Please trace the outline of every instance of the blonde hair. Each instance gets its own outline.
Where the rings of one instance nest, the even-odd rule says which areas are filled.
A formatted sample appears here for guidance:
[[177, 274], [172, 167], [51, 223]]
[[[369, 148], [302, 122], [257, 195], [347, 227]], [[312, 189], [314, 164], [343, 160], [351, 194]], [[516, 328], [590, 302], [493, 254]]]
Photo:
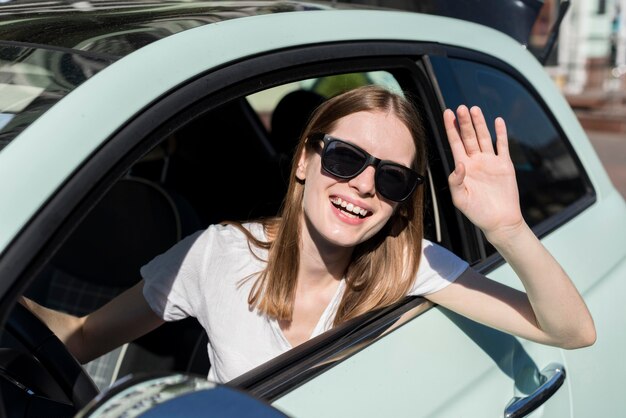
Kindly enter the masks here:
[[[248, 303], [262, 313], [279, 320], [291, 320], [293, 309], [300, 254], [300, 222], [304, 189], [304, 184], [296, 178], [298, 158], [302, 152], [315, 153], [312, 143], [306, 140], [310, 134], [330, 132], [340, 118], [361, 111], [380, 111], [391, 112], [403, 122], [412, 134], [416, 150], [413, 168], [423, 175], [426, 165], [426, 155], [423, 126], [416, 109], [408, 99], [381, 87], [372, 85], [354, 89], [334, 97], [321, 104], [312, 115], [301, 137], [294, 155], [288, 189], [278, 217], [262, 220], [269, 242], [261, 241], [252, 236], [241, 224], [235, 223], [246, 233], [250, 244], [268, 250], [267, 266], [256, 279], [249, 294]], [[423, 187], [418, 187], [411, 197], [400, 205], [385, 227], [370, 239], [356, 246], [345, 274], [346, 288], [334, 321], [335, 326], [368, 311], [392, 304], [407, 295], [416, 277], [420, 260], [423, 231]]]

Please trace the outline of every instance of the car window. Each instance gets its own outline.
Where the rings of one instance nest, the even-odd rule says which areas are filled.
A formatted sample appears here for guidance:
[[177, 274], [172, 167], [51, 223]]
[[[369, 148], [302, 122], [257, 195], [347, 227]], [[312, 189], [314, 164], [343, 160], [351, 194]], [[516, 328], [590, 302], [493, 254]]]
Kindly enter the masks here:
[[[287, 122], [299, 121], [327, 97], [315, 92], [315, 81], [325, 81], [327, 92], [339, 90], [351, 77], [336, 76], [275, 87], [249, 97], [235, 98], [181, 126], [132, 166], [125, 175], [114, 184], [67, 239], [25, 294], [47, 307], [77, 315], [83, 315], [94, 310], [140, 280], [139, 268], [183, 238], [209, 225], [226, 220], [241, 220], [275, 215], [286, 188], [287, 162], [271, 135], [271, 126], [264, 127], [261, 119], [269, 119], [277, 107], [286, 112], [277, 119], [274, 132], [284, 130]], [[200, 360], [189, 353], [204, 337], [195, 318], [163, 326], [142, 341], [119, 349], [89, 363], [85, 367], [101, 390], [126, 373], [143, 371], [146, 364], [151, 368], [174, 368], [183, 371], [192, 369], [203, 375], [209, 367], [202, 350], [198, 350]], [[32, 78], [31, 83], [42, 87], [20, 90], [24, 95], [32, 90], [28, 100], [17, 113], [28, 111], [30, 105], [58, 85], [49, 79], [49, 74], [43, 74], [38, 78]], [[300, 92], [301, 88], [311, 95], [299, 105], [290, 103], [285, 110], [279, 105], [286, 92]], [[224, 161], [238, 160], [236, 177], [224, 171]], [[162, 354], [163, 347], [170, 348], [168, 341], [178, 341], [180, 354]], [[32, 66], [14, 66], [14, 72], [29, 70], [36, 73]], [[234, 187], [238, 179], [245, 179], [246, 188]], [[372, 83], [371, 78], [355, 77], [360, 82]], [[132, 359], [139, 356], [145, 359], [139, 366]], [[184, 336], [170, 340], [171, 334]]]
[[[481, 107], [488, 121], [492, 121], [500, 115], [506, 121], [511, 155], [516, 171], [523, 214], [528, 224], [533, 227], [560, 213], [586, 195], [588, 190], [583, 169], [576, 159], [564, 136], [552, 120], [544, 108], [522, 84], [512, 77], [500, 70], [487, 65], [462, 59], [432, 57], [431, 59], [446, 106], [454, 108], [463, 103], [469, 105], [477, 105]], [[489, 126], [493, 139], [495, 134], [492, 122]], [[491, 246], [487, 253], [494, 251]]]
[[[250, 95], [237, 97], [197, 116], [170, 131], [158, 145], [140, 159], [114, 184], [70, 235], [27, 292], [27, 296], [48, 307], [80, 316], [92, 311], [140, 280], [139, 268], [189, 234], [225, 220], [242, 220], [275, 215], [286, 190], [292, 152], [300, 132], [313, 109], [330, 96], [360, 85], [376, 83], [401, 92], [397, 79], [386, 70], [329, 75], [276, 86]], [[206, 336], [194, 318], [176, 323], [166, 324], [140, 340], [88, 363], [85, 367], [101, 390], [126, 373], [156, 369], [190, 370], [205, 375], [209, 366], [205, 350], [193, 348], [206, 346]], [[432, 209], [425, 212], [426, 235], [433, 240], [442, 241], [433, 188], [428, 185], [426, 203]], [[223, 161], [238, 160], [236, 177], [224, 169]], [[237, 187], [239, 179], [245, 179], [245, 187]], [[170, 345], [172, 341], [178, 341], [175, 351]], [[137, 364], [137, 357], [145, 359]]]
[[0, 151], [22, 131], [54, 104], [83, 82], [113, 62], [111, 58], [51, 49], [0, 43]]

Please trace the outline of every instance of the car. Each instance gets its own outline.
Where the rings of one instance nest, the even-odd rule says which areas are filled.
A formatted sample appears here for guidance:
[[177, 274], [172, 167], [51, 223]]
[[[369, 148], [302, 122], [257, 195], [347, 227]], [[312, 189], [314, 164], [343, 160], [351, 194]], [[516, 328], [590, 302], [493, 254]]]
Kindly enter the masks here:
[[[338, 2], [304, 1], [108, 1], [50, 2], [9, 1], [0, 6], [0, 378], [1, 405], [7, 417], [198, 416], [395, 417], [579, 417], [619, 415], [626, 407], [621, 385], [626, 368], [620, 351], [625, 342], [626, 310], [618, 295], [626, 293], [626, 203], [610, 180], [579, 121], [543, 65], [544, 50], [538, 55], [525, 46], [542, 1], [477, 1], [464, 8], [422, 2], [421, 12]], [[517, 289], [522, 286], [510, 266], [451, 202], [447, 180], [454, 164], [443, 126], [442, 111], [462, 104], [479, 105], [489, 120], [501, 115], [506, 120], [525, 220], [572, 278], [594, 316], [598, 337], [593, 346], [570, 351], [531, 342], [476, 323], [419, 297], [409, 297], [393, 305], [355, 318], [226, 383], [208, 382], [207, 336], [194, 318], [168, 324], [85, 365], [80, 365], [51, 331], [17, 301], [24, 295], [48, 307], [79, 315], [90, 312], [140, 280], [139, 267], [189, 234], [225, 219], [246, 219], [276, 215], [284, 193], [294, 143], [313, 108], [331, 96], [363, 84], [379, 84], [415, 100], [427, 131], [429, 165], [425, 189], [425, 235], [450, 250], [489, 277]], [[497, 14], [461, 13], [507, 6], [508, 24]]]

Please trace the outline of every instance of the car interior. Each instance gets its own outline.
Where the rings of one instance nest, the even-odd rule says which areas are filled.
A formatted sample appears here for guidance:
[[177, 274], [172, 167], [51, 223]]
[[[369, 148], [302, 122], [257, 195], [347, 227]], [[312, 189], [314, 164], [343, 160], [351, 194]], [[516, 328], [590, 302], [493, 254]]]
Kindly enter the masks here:
[[[291, 159], [301, 131], [313, 110], [328, 97], [332, 75], [319, 80], [308, 80], [274, 88], [229, 102], [193, 120], [171, 134], [130, 168], [123, 177], [114, 183], [63, 244], [24, 295], [47, 307], [80, 316], [95, 310], [140, 280], [140, 267], [191, 233], [223, 220], [243, 220], [272, 216], [278, 212], [288, 181]], [[210, 366], [206, 350], [207, 336], [194, 317], [167, 324], [83, 366], [99, 390], [105, 390], [121, 377], [142, 372], [177, 371], [206, 376]], [[441, 241], [441, 232], [432, 185], [427, 185], [425, 229], [428, 238]], [[53, 400], [59, 391], [48, 377], [44, 383], [26, 380], [25, 385], [39, 388]], [[12, 353], [24, 350], [19, 341], [3, 331], [1, 345]], [[0, 356], [0, 374], [12, 373], [11, 356]], [[327, 90], [326, 94], [315, 91], [316, 84]], [[367, 73], [358, 75], [367, 83]], [[235, 187], [239, 183], [246, 185], [245, 190]], [[240, 179], [236, 181], [219, 181], [225, 178]]]

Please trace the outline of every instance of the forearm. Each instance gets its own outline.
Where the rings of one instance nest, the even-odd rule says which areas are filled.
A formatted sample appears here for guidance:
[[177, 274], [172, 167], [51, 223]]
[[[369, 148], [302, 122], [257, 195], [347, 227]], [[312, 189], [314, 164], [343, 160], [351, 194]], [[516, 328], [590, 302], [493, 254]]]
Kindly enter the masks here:
[[21, 302], [41, 319], [57, 336], [66, 346], [72, 355], [81, 363], [85, 363], [98, 357], [121, 345], [133, 340], [162, 324], [163, 320], [154, 313], [147, 303], [142, 294], [143, 282], [139, 282], [94, 312], [80, 318], [44, 307], [24, 297]]
[[164, 321], [153, 312], [143, 296], [143, 282], [140, 282], [124, 292], [84, 319], [82, 328], [83, 346], [82, 356], [86, 362], [124, 344], [132, 341], [161, 325]]
[[591, 345], [595, 341], [596, 335], [593, 320], [583, 299], [567, 274], [559, 264], [538, 239], [525, 222], [515, 228], [490, 234], [486, 232], [486, 237], [510, 265], [518, 276], [523, 284], [535, 317], [537, 326], [554, 344], [567, 348], [572, 348]]

